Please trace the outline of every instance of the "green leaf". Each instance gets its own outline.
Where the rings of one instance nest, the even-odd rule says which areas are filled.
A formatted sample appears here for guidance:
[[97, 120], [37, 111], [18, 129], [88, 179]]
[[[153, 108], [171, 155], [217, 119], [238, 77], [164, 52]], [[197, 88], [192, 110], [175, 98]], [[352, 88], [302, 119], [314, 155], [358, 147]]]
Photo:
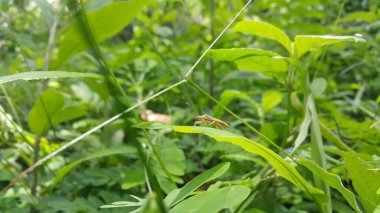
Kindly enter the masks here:
[[274, 152], [268, 148], [254, 141], [248, 139], [244, 137], [227, 131], [216, 129], [204, 127], [186, 126], [173, 126], [173, 129], [178, 132], [187, 133], [198, 133], [206, 135], [213, 138], [217, 141], [222, 142], [228, 142], [238, 146], [249, 152], [256, 154], [266, 159], [276, 170], [278, 174], [298, 187], [310, 195], [318, 202], [320, 206], [323, 206], [326, 201], [327, 203], [327, 198], [322, 191], [310, 185], [297, 171], [293, 166], [278, 155]]
[[288, 64], [286, 59], [279, 57], [257, 56], [246, 58], [245, 58], [235, 61], [236, 66], [237, 65], [238, 70], [246, 70], [255, 72], [259, 72], [265, 74], [274, 75], [278, 73], [285, 73], [288, 69]]
[[184, 159], [185, 161], [185, 156], [182, 150], [174, 143], [172, 143], [166, 142], [159, 147], [159, 154], [161, 158], [162, 162], [165, 166], [169, 173], [175, 175], [180, 176], [184, 175], [185, 164]]
[[380, 203], [380, 195], [375, 193], [380, 186], [380, 173], [372, 169], [376, 169], [376, 165], [372, 164], [373, 159], [370, 155], [349, 153], [344, 156], [344, 160], [347, 168], [348, 174], [352, 181], [355, 190], [359, 196], [359, 198], [366, 212], [373, 212]]
[[224, 49], [212, 50], [209, 52], [209, 56], [217, 60], [229, 61], [234, 62], [237, 66], [239, 70], [246, 70], [268, 74], [282, 72], [286, 72], [288, 69], [288, 61], [282, 57], [277, 53], [265, 50], [249, 48], [241, 48], [237, 49]]
[[84, 110], [78, 107], [72, 106], [64, 108], [64, 98], [62, 94], [52, 89], [47, 89], [39, 96], [29, 114], [29, 126], [32, 132], [40, 136], [48, 129], [53, 125], [55, 125], [65, 121], [68, 121], [73, 119], [78, 118], [86, 114]]
[[30, 71], [28, 72], [18, 73], [16, 74], [0, 77], [0, 84], [2, 84], [18, 80], [35, 80], [53, 78], [78, 78], [82, 77], [87, 78], [102, 78], [102, 76], [100, 75], [95, 74], [91, 73], [69, 72], [61, 71]]
[[77, 166], [82, 163], [90, 160], [118, 154], [132, 154], [136, 153], [135, 149], [130, 147], [124, 147], [122, 148], [118, 148], [106, 149], [96, 152], [92, 153], [85, 157], [75, 161], [60, 169], [56, 172], [56, 175], [53, 181], [52, 186], [53, 187], [61, 181], [64, 176]]
[[319, 123], [322, 135], [326, 140], [341, 150], [346, 151], [353, 151], [350, 147], [345, 144], [337, 134], [336, 134], [320, 121]]
[[[131, 22], [134, 17], [149, 0], [132, 0], [127, 2], [123, 1], [113, 2], [99, 9], [86, 14], [89, 26], [94, 37], [96, 43], [99, 43], [113, 36], [120, 31]], [[90, 46], [87, 40], [87, 36], [83, 34], [82, 25], [80, 21], [80, 17], [78, 17], [64, 35], [63, 39], [60, 46], [57, 60], [53, 66], [53, 68], [60, 66], [66, 60], [78, 53], [89, 48]]]
[[351, 13], [344, 17], [339, 20], [339, 22], [345, 22], [359, 20], [364, 22], [368, 22], [369, 23], [373, 21], [378, 20], [378, 18], [376, 14], [372, 12], [369, 12], [361, 11], [359, 12], [355, 12]]
[[250, 34], [259, 36], [273, 40], [278, 42], [290, 53], [288, 54], [292, 54], [292, 46], [291, 41], [287, 35], [280, 29], [271, 24], [260, 21], [252, 20], [246, 20], [244, 21], [238, 22], [233, 28], [234, 31], [250, 33]]
[[355, 196], [351, 191], [344, 187], [339, 176], [336, 175], [328, 172], [322, 168], [320, 167], [314, 162], [310, 160], [306, 159], [299, 159], [298, 162], [300, 163], [313, 173], [315, 175], [321, 179], [327, 184], [331, 187], [334, 188], [340, 192], [347, 201], [352, 208], [357, 212], [361, 212], [361, 211], [356, 201]]
[[132, 169], [128, 170], [125, 174], [125, 178], [121, 187], [122, 189], [126, 190], [145, 183], [145, 172], [144, 168], [140, 167], [139, 167]]
[[247, 187], [239, 185], [228, 187], [219, 189], [203, 192], [189, 198], [175, 206], [175, 207], [168, 212], [173, 213], [195, 213], [193, 212], [202, 213], [215, 213], [219, 212], [224, 209], [233, 207], [239, 204], [245, 200], [248, 196], [251, 190]]
[[311, 93], [315, 96], [321, 96], [325, 90], [327, 86], [327, 81], [323, 78], [317, 78], [313, 80], [310, 86]]
[[229, 49], [215, 49], [211, 50], [208, 52], [208, 56], [214, 59], [224, 61], [231, 61], [233, 62], [237, 60], [249, 57], [256, 56], [278, 56], [280, 55], [276, 53], [271, 51], [259, 49], [249, 48], [233, 48]]
[[304, 114], [305, 117], [304, 118], [301, 124], [299, 131], [299, 133], [294, 143], [293, 153], [300, 145], [301, 145], [308, 135], [308, 131], [311, 123], [311, 118], [310, 105], [311, 100], [312, 99], [308, 98], [305, 109]]
[[266, 92], [265, 92], [262, 98], [262, 100], [261, 107], [262, 107], [264, 111], [268, 112], [269, 111], [276, 106], [281, 103], [283, 96], [283, 94], [279, 92], [275, 91], [268, 91]]
[[208, 170], [197, 176], [190, 181], [183, 187], [181, 189], [177, 189], [168, 194], [166, 198], [165, 199], [166, 204], [171, 207], [184, 199], [191, 193], [197, 189], [205, 183], [213, 180], [219, 177], [227, 171], [230, 165], [230, 163], [221, 163]]
[[348, 41], [361, 42], [365, 41], [364, 39], [358, 36], [343, 36], [323, 35], [297, 35], [295, 39], [294, 48], [296, 57], [299, 58], [306, 53], [310, 51], [315, 51], [319, 50], [324, 46], [334, 44], [339, 42]]

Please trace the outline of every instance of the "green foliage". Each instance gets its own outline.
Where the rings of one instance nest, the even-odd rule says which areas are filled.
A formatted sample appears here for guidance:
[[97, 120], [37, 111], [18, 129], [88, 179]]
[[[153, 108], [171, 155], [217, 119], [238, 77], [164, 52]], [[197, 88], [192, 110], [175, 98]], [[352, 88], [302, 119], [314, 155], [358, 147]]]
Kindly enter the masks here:
[[281, 30], [271, 24], [260, 21], [249, 20], [245, 20], [238, 23], [234, 26], [233, 30], [239, 32], [245, 32], [250, 34], [267, 38], [279, 42], [291, 55], [292, 51], [292, 46], [291, 41], [287, 35]]
[[231, 208], [239, 204], [247, 198], [250, 192], [250, 188], [243, 186], [230, 186], [232, 187], [227, 187], [219, 189], [212, 190], [198, 194], [180, 203], [173, 208], [169, 213], [175, 213], [196, 212], [205, 213], [210, 212], [215, 213], [220, 211], [226, 208]]
[[323, 193], [323, 192], [315, 188], [308, 184], [306, 180], [287, 162], [278, 155], [269, 149], [264, 146], [259, 144], [244, 137], [225, 131], [204, 127], [175, 126], [172, 128], [176, 131], [186, 133], [201, 133], [213, 138], [218, 141], [223, 142], [229, 142], [238, 146], [249, 152], [256, 154], [264, 158], [277, 170], [278, 174], [292, 183], [297, 186], [311, 196], [311, 198], [315, 200], [322, 205], [326, 202], [326, 198]]
[[[379, 5], [377, 1], [278, 1], [258, 0], [242, 9], [247, 1], [195, 1], [104, 0], [73, 1], [22, 0], [18, 1], [0, 1], [0, 190], [0, 208], [2, 212], [277, 212], [379, 212], [380, 100], [380, 46]], [[202, 116], [207, 119], [205, 127], [191, 126]]]
[[[100, 9], [91, 12], [86, 14], [90, 30], [96, 43], [99, 43], [109, 38], [122, 30], [125, 26], [129, 24], [134, 17], [149, 0], [133, 0], [135, 1], [123, 2], [116, 2], [108, 4]], [[81, 22], [81, 16], [75, 20], [63, 37], [60, 47], [56, 64], [53, 68], [54, 69], [79, 52], [88, 49], [90, 46], [88, 39], [83, 32], [84, 32], [83, 27], [87, 27]]]
[[169, 194], [166, 196], [165, 200], [168, 206], [172, 206], [176, 204], [184, 199], [191, 193], [207, 182], [211, 181], [220, 176], [226, 172], [230, 165], [229, 163], [222, 163], [208, 170], [197, 176], [187, 183], [183, 188], [174, 190]]
[[344, 155], [344, 160], [347, 167], [348, 174], [353, 182], [353, 185], [359, 196], [359, 198], [363, 205], [366, 212], [373, 212], [380, 203], [380, 195], [376, 193], [377, 190], [380, 186], [379, 180], [380, 176], [379, 172], [377, 171], [378, 165], [370, 156], [363, 154], [349, 154]]
[[63, 95], [53, 89], [48, 89], [43, 92], [37, 99], [34, 105], [29, 114], [29, 126], [32, 132], [38, 135], [38, 136], [42, 136], [45, 131], [50, 128], [57, 124], [84, 116], [86, 113], [82, 108], [75, 106], [69, 106], [65, 107], [65, 101]]
[[300, 159], [297, 161], [307, 168], [314, 174], [319, 177], [330, 186], [334, 188], [340, 192], [344, 197], [353, 209], [357, 212], [361, 212], [360, 208], [359, 208], [354, 195], [351, 191], [344, 187], [339, 176], [329, 173], [320, 167], [314, 162], [310, 160], [306, 159]]

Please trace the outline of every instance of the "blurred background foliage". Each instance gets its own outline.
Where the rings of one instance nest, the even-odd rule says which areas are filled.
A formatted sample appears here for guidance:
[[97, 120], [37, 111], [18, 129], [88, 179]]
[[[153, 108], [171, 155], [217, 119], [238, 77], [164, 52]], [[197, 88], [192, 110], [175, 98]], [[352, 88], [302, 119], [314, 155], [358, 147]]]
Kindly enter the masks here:
[[[132, 114], [128, 114], [85, 138], [79, 143], [51, 159], [38, 170], [37, 195], [30, 192], [32, 177], [25, 178], [0, 197], [0, 209], [4, 212], [95, 212], [100, 211], [123, 212], [134, 211], [136, 207], [101, 210], [100, 206], [122, 200], [138, 203], [132, 195], [149, 200], [146, 174], [141, 159], [130, 141], [138, 141], [145, 149], [152, 169], [162, 190], [166, 194], [188, 182], [196, 176], [221, 162], [231, 162], [230, 168], [218, 182], [203, 186], [203, 190], [216, 185], [241, 185], [255, 189], [257, 194], [239, 212], [319, 212], [317, 205], [289, 183], [278, 177], [257, 183], [265, 175], [268, 164], [256, 155], [245, 152], [239, 147], [226, 143], [216, 143], [206, 136], [175, 133], [167, 129], [147, 130], [148, 137], [131, 125], [139, 122]], [[380, 2], [375, 0], [340, 1], [312, 0], [308, 1], [256, 0], [237, 20], [261, 20], [280, 28], [293, 40], [296, 35], [362, 35], [366, 43], [339, 43], [316, 51], [303, 57], [300, 62], [309, 72], [321, 122], [334, 137], [348, 145], [358, 155], [342, 158], [340, 150], [326, 142], [327, 157], [330, 172], [339, 175], [345, 186], [359, 196], [359, 201], [365, 198], [353, 181], [355, 164], [368, 169], [379, 168], [380, 140], [379, 104], [380, 100]], [[196, 60], [247, 1], [207, 0], [157, 0], [141, 6], [132, 21], [119, 32], [99, 44], [100, 51], [131, 103], [136, 103], [180, 80]], [[118, 101], [124, 95], [107, 87], [104, 78], [62, 78], [34, 81], [14, 81], [1, 85], [0, 116], [0, 187], [4, 187], [18, 174], [35, 161], [35, 144], [40, 143], [39, 156], [45, 156], [99, 123], [124, 110]], [[91, 51], [80, 51], [58, 65], [60, 48], [75, 18], [75, 11], [67, 7], [69, 0], [54, 1], [40, 0], [0, 0], [0, 74], [6, 76], [23, 72], [49, 70], [103, 74], [96, 55]], [[284, 149], [291, 148], [304, 116], [304, 104], [299, 82], [295, 82], [292, 98], [292, 112], [295, 118], [290, 132], [285, 131], [287, 111], [284, 82], [270, 76], [238, 69], [234, 64], [207, 58], [194, 70], [193, 81], [261, 131]], [[171, 125], [192, 125], [195, 119], [192, 110], [201, 115], [206, 113], [229, 123], [229, 131], [249, 137], [257, 138], [238, 121], [210, 102], [206, 97], [186, 85], [173, 89], [135, 110], [140, 115], [150, 111], [171, 117]], [[258, 48], [268, 50], [287, 56], [287, 50], [271, 40], [228, 30], [213, 48]], [[88, 14], [117, 1], [107, 0], [88, 0], [83, 3]], [[338, 212], [352, 211], [339, 193], [332, 191], [334, 210]], [[310, 157], [307, 142], [297, 153], [298, 157]], [[156, 208], [153, 204], [145, 202], [145, 213]], [[42, 111], [50, 111], [59, 114], [55, 117]], [[366, 210], [374, 208], [366, 206], [365, 201], [361, 204]], [[48, 40], [55, 28], [54, 40]], [[263, 103], [266, 97], [270, 102], [276, 99], [275, 103]], [[192, 109], [187, 106], [183, 96], [188, 100]], [[306, 178], [312, 175], [300, 173]], [[374, 172], [373, 178], [380, 176]], [[39, 101], [42, 96], [45, 104]]]

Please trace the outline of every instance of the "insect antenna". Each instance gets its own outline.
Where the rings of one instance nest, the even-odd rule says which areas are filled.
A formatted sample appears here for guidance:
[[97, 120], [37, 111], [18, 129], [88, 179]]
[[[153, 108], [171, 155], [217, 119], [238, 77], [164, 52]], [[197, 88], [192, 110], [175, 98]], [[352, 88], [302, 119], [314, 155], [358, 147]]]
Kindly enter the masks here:
[[192, 114], [193, 114], [196, 119], [198, 116], [193, 109], [185, 97], [182, 97], [184, 100], [186, 104], [190, 110]]

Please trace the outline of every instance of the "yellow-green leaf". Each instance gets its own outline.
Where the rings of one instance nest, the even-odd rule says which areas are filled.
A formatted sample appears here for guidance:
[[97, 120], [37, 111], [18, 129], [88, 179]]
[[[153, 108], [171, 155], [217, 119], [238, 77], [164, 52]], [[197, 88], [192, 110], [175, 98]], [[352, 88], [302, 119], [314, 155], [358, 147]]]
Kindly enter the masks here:
[[278, 42], [285, 48], [286, 48], [290, 55], [291, 53], [292, 55], [292, 46], [291, 41], [287, 35], [280, 29], [276, 27], [275, 26], [265, 22], [254, 20], [247, 20], [239, 22], [233, 27], [234, 31], [250, 33], [250, 34], [259, 36], [267, 38]]
[[269, 92], [265, 92], [262, 98], [262, 101], [261, 106], [265, 112], [269, 111], [280, 103], [281, 103], [283, 96], [283, 94], [279, 92], [275, 91], [267, 91]]
[[165, 201], [168, 206], [172, 206], [176, 204], [184, 199], [191, 193], [197, 189], [202, 185], [205, 183], [215, 179], [219, 177], [227, 171], [230, 165], [230, 163], [221, 163], [208, 170], [197, 176], [190, 181], [183, 187], [179, 189], [177, 189], [168, 194], [166, 198], [165, 197]]
[[227, 131], [205, 127], [187, 126], [172, 126], [173, 129], [178, 132], [187, 133], [192, 133], [203, 134], [213, 138], [214, 139], [219, 142], [228, 142], [238, 146], [249, 152], [256, 154], [266, 159], [276, 170], [279, 175], [292, 183], [308, 194], [312, 196], [319, 205], [322, 206], [327, 202], [327, 198], [325, 194], [320, 190], [310, 185], [298, 172], [290, 163], [286, 161], [274, 152], [268, 148], [256, 142], [244, 137]]
[[365, 41], [364, 39], [359, 36], [343, 36], [323, 35], [297, 35], [295, 39], [294, 48], [296, 57], [299, 58], [306, 53], [310, 51], [315, 51], [319, 50], [324, 46], [334, 44], [339, 42], [348, 41], [360, 42]]
[[192, 197], [191, 197], [175, 206], [174, 208], [169, 211], [169, 213], [215, 213], [219, 212], [224, 209], [233, 207], [239, 204], [245, 200], [248, 196], [251, 190], [247, 187], [239, 185], [234, 185], [236, 186], [232, 186], [214, 190], [203, 192]]
[[360, 201], [361, 201], [366, 212], [373, 212], [380, 203], [380, 195], [375, 193], [380, 186], [380, 173], [375, 170], [377, 165], [371, 156], [364, 154], [347, 153], [344, 157], [344, 161], [350, 178], [352, 180], [352, 184], [355, 190], [359, 196]]

